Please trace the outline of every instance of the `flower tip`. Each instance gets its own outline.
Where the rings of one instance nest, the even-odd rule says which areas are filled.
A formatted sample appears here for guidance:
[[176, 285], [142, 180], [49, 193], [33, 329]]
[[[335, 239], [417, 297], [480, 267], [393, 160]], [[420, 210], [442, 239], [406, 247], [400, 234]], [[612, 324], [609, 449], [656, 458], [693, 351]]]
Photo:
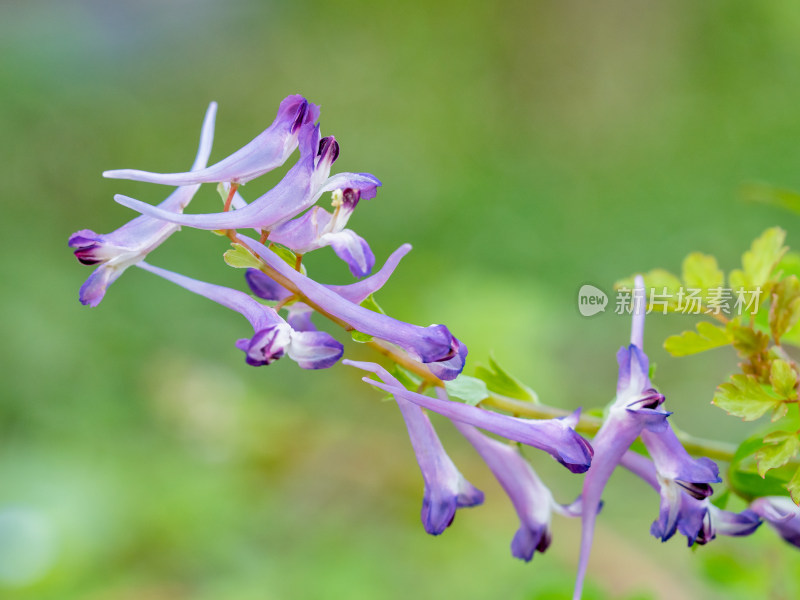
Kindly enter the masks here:
[[548, 528], [544, 527], [537, 529], [533, 529], [522, 525], [517, 531], [514, 536], [511, 543], [511, 552], [513, 556], [526, 562], [530, 562], [537, 551], [541, 553], [545, 552], [550, 545], [552, 540], [551, 534]]
[[431, 535], [440, 535], [451, 525], [454, 520], [457, 506], [455, 498], [452, 498], [438, 502], [432, 501], [427, 497], [423, 499], [423, 504], [421, 512], [421, 517], [425, 531]]

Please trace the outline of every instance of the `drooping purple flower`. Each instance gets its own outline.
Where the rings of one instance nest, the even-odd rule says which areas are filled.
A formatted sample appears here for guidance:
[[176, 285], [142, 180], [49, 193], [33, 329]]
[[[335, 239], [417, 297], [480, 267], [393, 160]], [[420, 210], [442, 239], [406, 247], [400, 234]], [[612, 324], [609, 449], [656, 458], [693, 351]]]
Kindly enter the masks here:
[[[294, 285], [310, 302], [358, 331], [394, 344], [406, 351], [414, 359], [424, 363], [447, 363], [449, 371], [445, 376], [453, 378], [463, 369], [466, 349], [449, 331], [445, 325], [434, 325], [422, 327], [403, 322], [367, 309], [347, 300], [334, 291], [314, 281], [292, 268], [276, 254], [257, 241], [239, 234], [237, 240], [247, 246], [254, 252], [271, 268]], [[449, 366], [454, 362], [459, 363], [454, 366]]]
[[313, 124], [319, 116], [319, 108], [299, 95], [291, 95], [281, 102], [275, 121], [269, 127], [250, 142], [240, 149], [214, 165], [187, 173], [162, 174], [128, 169], [106, 171], [103, 175], [109, 178], [126, 179], [177, 186], [216, 182], [229, 182], [243, 184], [282, 165], [297, 147], [299, 130], [305, 125]]
[[[381, 289], [401, 260], [411, 249], [411, 244], [403, 244], [389, 256], [382, 268], [377, 272], [369, 277], [347, 285], [324, 285], [353, 304], [361, 304], [367, 297]], [[264, 299], [277, 302], [284, 301], [291, 297], [292, 293], [260, 270], [251, 268], [246, 271], [245, 278], [253, 294]], [[296, 301], [285, 304], [282, 308], [287, 311], [287, 320], [294, 329], [308, 331], [316, 329], [311, 321], [313, 309], [303, 302]]]
[[764, 519], [784, 540], [800, 549], [800, 508], [787, 496], [770, 496], [756, 499], [750, 505], [751, 510]]
[[370, 273], [375, 261], [374, 256], [367, 242], [351, 230], [345, 227], [360, 198], [360, 191], [348, 188], [333, 191], [333, 200], [334, 212], [330, 213], [322, 207], [314, 207], [302, 216], [282, 224], [273, 229], [270, 234], [270, 241], [284, 245], [300, 255], [330, 245], [338, 257], [347, 263], [354, 277], [364, 277]]
[[453, 424], [462, 433], [478, 452], [510, 499], [520, 519], [520, 525], [511, 542], [512, 555], [527, 562], [532, 559], [536, 551], [544, 553], [551, 541], [550, 523], [553, 510], [569, 516], [567, 509], [556, 503], [549, 489], [544, 485], [528, 462], [522, 456], [516, 447], [490, 438], [479, 432], [475, 427], [453, 420]]
[[150, 265], [141, 261], [137, 266], [220, 304], [243, 315], [253, 327], [254, 333], [252, 337], [238, 340], [236, 346], [246, 354], [246, 362], [254, 366], [267, 365], [286, 354], [300, 366], [305, 369], [315, 369], [328, 368], [337, 362], [343, 353], [343, 346], [327, 333], [318, 331], [297, 331], [279, 316], [275, 310], [262, 304], [240, 291], [200, 281]]
[[[732, 536], [745, 536], [754, 532], [761, 525], [761, 520], [754, 510], [746, 509], [738, 513], [721, 509], [713, 505], [708, 497], [699, 498], [684, 489], [677, 489], [676, 493], [678, 498], [677, 530], [687, 538], [689, 548], [695, 544], [702, 545], [706, 544], [715, 538], [717, 534]], [[620, 464], [640, 477], [658, 492], [663, 495], [661, 478], [653, 462], [644, 456], [628, 451], [621, 459]], [[657, 526], [657, 520], [650, 532]]]
[[315, 204], [324, 192], [329, 191], [349, 189], [359, 192], [361, 200], [374, 198], [381, 182], [372, 175], [364, 173], [341, 173], [329, 177], [330, 170], [339, 153], [339, 145], [332, 136], [319, 140], [319, 127], [306, 124], [300, 128], [300, 159], [276, 186], [254, 201], [239, 209], [221, 213], [186, 215], [177, 215], [165, 212], [156, 207], [122, 195], [115, 195], [116, 202], [145, 214], [182, 225], [208, 230], [254, 228], [268, 231], [291, 219]]
[[343, 364], [356, 367], [376, 374], [381, 380], [380, 382], [364, 377], [364, 381], [391, 394], [396, 398], [402, 398], [419, 406], [438, 413], [450, 419], [480, 428], [510, 440], [517, 441], [545, 451], [573, 473], [581, 473], [587, 470], [592, 460], [592, 448], [587, 441], [573, 430], [578, 415], [572, 417], [544, 420], [532, 420], [508, 416], [461, 403], [439, 398], [434, 398], [409, 391], [386, 370], [374, 363], [345, 360]]
[[644, 430], [662, 432], [666, 430], [668, 413], [659, 409], [665, 397], [652, 387], [649, 378], [649, 361], [642, 349], [645, 307], [641, 299], [644, 293], [644, 279], [637, 275], [635, 282], [631, 345], [620, 349], [617, 355], [619, 370], [616, 399], [609, 409], [607, 417], [592, 443], [596, 455], [585, 478], [581, 496], [582, 508], [582, 531], [580, 557], [573, 600], [580, 600], [593, 537], [594, 528], [603, 490], [614, 469], [630, 446]]
[[683, 491], [698, 500], [708, 498], [713, 492], [710, 483], [720, 482], [718, 465], [706, 457], [692, 459], [678, 439], [671, 427], [661, 432], [642, 431], [642, 440], [654, 462], [657, 472], [661, 498], [659, 517], [651, 527], [651, 534], [665, 541], [672, 537], [677, 529]]
[[453, 521], [457, 508], [476, 506], [483, 503], [484, 494], [465, 479], [445, 451], [428, 417], [420, 407], [400, 397], [394, 397], [405, 421], [409, 435], [424, 481], [424, 491], [421, 518], [426, 532], [432, 535], [440, 535]]
[[[87, 229], [76, 232], [69, 239], [68, 243], [81, 263], [88, 265], [99, 265], [89, 277], [80, 289], [79, 298], [82, 304], [96, 307], [102, 300], [108, 287], [130, 266], [140, 261], [180, 228], [176, 225], [143, 215], [136, 218], [111, 233], [99, 234]], [[209, 157], [213, 140], [215, 118], [217, 107], [216, 103], [211, 103], [206, 113], [202, 127], [198, 151], [191, 172], [202, 170], [205, 166]], [[176, 214], [182, 212], [192, 199], [200, 185], [186, 185], [178, 188], [159, 205], [162, 210]]]

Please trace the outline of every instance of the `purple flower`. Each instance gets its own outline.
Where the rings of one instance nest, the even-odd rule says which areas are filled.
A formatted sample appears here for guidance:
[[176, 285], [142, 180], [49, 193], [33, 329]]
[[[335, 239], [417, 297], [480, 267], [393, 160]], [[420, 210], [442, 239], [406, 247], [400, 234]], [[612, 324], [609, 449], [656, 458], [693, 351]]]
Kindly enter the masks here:
[[283, 164], [298, 145], [298, 134], [303, 125], [313, 124], [319, 116], [319, 108], [298, 94], [285, 98], [281, 103], [277, 115], [271, 126], [242, 148], [212, 166], [187, 173], [160, 174], [136, 170], [115, 170], [103, 172], [104, 177], [126, 179], [170, 185], [189, 185], [214, 182], [230, 182], [243, 184]]
[[[79, 298], [82, 304], [96, 307], [102, 300], [108, 287], [130, 266], [137, 263], [180, 228], [176, 225], [141, 215], [109, 234], [98, 234], [90, 230], [81, 230], [71, 236], [68, 243], [81, 263], [89, 265], [99, 265], [89, 277], [80, 290]], [[203, 169], [207, 163], [213, 139], [215, 118], [217, 107], [216, 103], [211, 103], [206, 113], [202, 128], [198, 152], [192, 168], [192, 173]], [[180, 213], [189, 204], [200, 185], [186, 185], [178, 188], [159, 205], [162, 210], [173, 213]]]
[[344, 229], [360, 198], [360, 191], [348, 188], [344, 190], [335, 190], [333, 194], [333, 205], [335, 209], [332, 214], [321, 207], [315, 207], [298, 218], [284, 223], [273, 229], [270, 235], [270, 241], [284, 245], [300, 255], [322, 247], [330, 245], [338, 256], [347, 263], [354, 277], [364, 277], [370, 273], [375, 261], [374, 256], [367, 242], [350, 229]]
[[776, 530], [781, 537], [789, 543], [800, 548], [800, 508], [789, 497], [779, 496], [760, 497], [751, 503], [750, 509], [768, 522], [770, 526]]
[[440, 414], [452, 420], [478, 427], [508, 439], [520, 442], [548, 452], [555, 459], [574, 473], [582, 473], [588, 469], [592, 459], [592, 448], [587, 441], [577, 434], [573, 428], [578, 415], [566, 418], [543, 420], [532, 420], [513, 417], [485, 410], [481, 408], [439, 398], [433, 398], [407, 390], [383, 368], [374, 363], [345, 360], [343, 364], [356, 367], [376, 374], [383, 381], [379, 382], [368, 378], [362, 380], [393, 395]]
[[556, 503], [550, 491], [541, 481], [529, 463], [522, 457], [517, 448], [506, 443], [502, 443], [482, 434], [475, 427], [453, 420], [454, 425], [474, 447], [505, 491], [512, 503], [520, 520], [520, 526], [513, 538], [511, 545], [512, 555], [527, 562], [532, 559], [536, 551], [543, 552], [549, 547], [551, 540], [550, 523], [553, 510], [567, 516], [567, 509]]
[[595, 521], [599, 509], [602, 492], [611, 474], [629, 447], [643, 431], [662, 432], [666, 430], [668, 413], [658, 409], [664, 401], [664, 396], [653, 388], [649, 379], [649, 361], [642, 349], [645, 308], [641, 299], [644, 293], [644, 282], [642, 276], [637, 276], [635, 282], [631, 345], [620, 349], [617, 355], [619, 370], [616, 399], [609, 409], [607, 417], [592, 443], [595, 453], [595, 457], [585, 479], [581, 496], [582, 506], [582, 533], [580, 557], [574, 599], [580, 599], [592, 543]]
[[246, 353], [246, 362], [254, 366], [267, 365], [286, 354], [300, 366], [305, 369], [318, 369], [330, 367], [337, 362], [343, 353], [343, 346], [327, 333], [316, 331], [296, 331], [279, 316], [275, 310], [258, 302], [245, 293], [228, 288], [203, 282], [144, 263], [140, 261], [139, 267], [220, 304], [243, 315], [252, 325], [254, 333], [251, 338], [238, 340], [235, 346]]
[[420, 407], [400, 397], [394, 396], [406, 424], [413, 449], [424, 480], [424, 492], [421, 518], [426, 532], [432, 535], [440, 535], [453, 521], [457, 508], [469, 507], [481, 504], [485, 495], [464, 478], [445, 451], [428, 417]]
[[339, 153], [339, 145], [332, 136], [319, 140], [319, 128], [306, 123], [300, 129], [300, 159], [276, 186], [259, 198], [239, 209], [220, 213], [188, 215], [177, 215], [163, 211], [156, 207], [122, 195], [116, 195], [115, 199], [118, 203], [148, 215], [182, 225], [211, 230], [247, 228], [255, 228], [267, 231], [282, 224], [312, 206], [324, 192], [349, 189], [357, 191], [363, 200], [375, 197], [377, 188], [382, 183], [372, 175], [361, 173], [342, 173], [329, 177], [330, 170]]
[[642, 440], [654, 462], [657, 473], [661, 497], [661, 503], [659, 517], [651, 527], [651, 534], [665, 542], [675, 533], [678, 523], [683, 492], [699, 500], [709, 497], [713, 492], [710, 483], [721, 482], [718, 466], [708, 458], [702, 457], [694, 460], [690, 457], [672, 429], [668, 427], [664, 432], [642, 431]]
[[[699, 498], [684, 489], [676, 489], [678, 510], [677, 519], [677, 530], [687, 538], [688, 546], [707, 544], [719, 534], [730, 536], [744, 536], [752, 533], [761, 525], [761, 518], [752, 510], [746, 509], [739, 513], [719, 509], [711, 503], [708, 497]], [[663, 483], [655, 465], [646, 457], [629, 451], [622, 457], [620, 464], [642, 478], [658, 492], [663, 494]], [[651, 527], [651, 533], [660, 538], [653, 530], [657, 528], [659, 520]]]
[[413, 358], [424, 363], [433, 363], [440, 362], [447, 365], [449, 371], [446, 375], [453, 379], [463, 368], [466, 349], [449, 331], [445, 325], [432, 325], [428, 327], [415, 326], [369, 310], [350, 302], [334, 291], [314, 281], [292, 268], [277, 255], [262, 244], [240, 234], [236, 237], [259, 256], [264, 262], [281, 276], [292, 283], [312, 304], [344, 322], [358, 331], [395, 344], [407, 352]]
[[[384, 265], [378, 272], [367, 278], [347, 285], [325, 285], [325, 287], [335, 292], [343, 298], [354, 304], [359, 304], [372, 294], [382, 288], [401, 260], [411, 249], [411, 244], [403, 244], [389, 256]], [[264, 299], [277, 302], [284, 301], [292, 296], [291, 292], [261, 271], [251, 268], [246, 271], [246, 280], [253, 294]], [[311, 321], [313, 309], [303, 302], [296, 301], [288, 303], [281, 308], [287, 311], [287, 320], [293, 328], [303, 331], [316, 330]]]

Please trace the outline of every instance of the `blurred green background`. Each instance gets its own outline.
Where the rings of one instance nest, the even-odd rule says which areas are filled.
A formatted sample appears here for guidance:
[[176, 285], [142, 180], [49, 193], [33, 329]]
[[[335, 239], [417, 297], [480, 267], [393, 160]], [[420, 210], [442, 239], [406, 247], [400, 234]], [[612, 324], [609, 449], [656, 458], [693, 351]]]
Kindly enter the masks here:
[[[287, 359], [267, 368], [249, 368], [232, 343], [249, 330], [242, 318], [135, 268], [120, 278], [96, 310], [78, 305], [77, 290], [89, 273], [65, 247], [68, 235], [81, 228], [110, 232], [134, 215], [111, 200], [119, 192], [156, 204], [169, 192], [164, 187], [101, 179], [106, 168], [184, 171], [193, 160], [202, 117], [209, 100], [220, 102], [212, 162], [237, 149], [269, 124], [282, 97], [299, 92], [322, 106], [322, 132], [335, 134], [343, 149], [336, 169], [374, 172], [385, 183], [375, 200], [362, 203], [350, 224], [370, 241], [379, 263], [403, 241], [415, 246], [378, 299], [392, 315], [418, 323], [444, 322], [472, 349], [467, 372], [490, 353], [537, 390], [545, 402], [567, 408], [604, 405], [614, 394], [617, 348], [627, 340], [629, 323], [610, 311], [587, 320], [576, 311], [577, 288], [588, 282], [609, 291], [615, 279], [660, 265], [675, 271], [691, 249], [716, 254], [727, 271], [754, 237], [770, 225], [781, 224], [798, 247], [798, 217], [740, 201], [737, 187], [754, 178], [800, 189], [800, 5], [792, 2], [676, 1], [403, 2], [106, 1], [34, 2], [0, 4], [0, 167], [4, 200], [1, 276], [0, 509], [0, 599], [129, 599], [458, 598], [557, 599], [569, 596], [577, 557], [578, 523], [556, 519], [552, 549], [527, 565], [510, 557], [508, 545], [518, 524], [510, 504], [471, 449], [438, 420], [449, 453], [467, 476], [488, 494], [484, 507], [460, 511], [454, 525], [439, 539], [425, 535], [419, 522], [422, 485], [401, 417], [345, 367], [305, 373]], [[678, 537], [663, 545], [647, 533], [658, 507], [656, 495], [626, 473], [616, 473], [607, 491], [589, 574], [588, 598], [796, 598], [800, 592], [800, 556], [764, 527], [749, 540], [721, 539], [692, 553]], [[736, 365], [728, 350], [683, 360], [665, 356], [662, 340], [688, 323], [681, 316], [649, 318], [646, 344], [678, 425], [697, 435], [735, 440], [749, 429], [708, 404], [714, 388]], [[242, 277], [220, 261], [225, 240], [187, 229], [153, 254], [150, 262], [197, 277], [238, 286]], [[562, 502], [574, 498], [581, 481], [534, 452], [531, 458]], [[326, 282], [346, 282], [349, 274], [327, 249], [308, 258], [313, 275]], [[207, 213], [220, 205], [211, 186], [205, 186], [190, 211]], [[253, 199], [280, 175], [242, 188]], [[366, 349], [350, 344], [348, 353], [367, 359]]]

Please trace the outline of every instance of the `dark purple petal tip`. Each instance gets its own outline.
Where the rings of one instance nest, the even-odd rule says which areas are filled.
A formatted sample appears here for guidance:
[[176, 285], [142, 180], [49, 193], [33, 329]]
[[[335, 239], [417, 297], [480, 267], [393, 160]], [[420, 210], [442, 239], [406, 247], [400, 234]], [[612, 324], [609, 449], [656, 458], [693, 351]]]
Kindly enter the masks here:
[[318, 165], [326, 161], [329, 165], [334, 163], [337, 159], [339, 154], [339, 145], [333, 136], [327, 136], [329, 137], [322, 138], [319, 143], [318, 156], [316, 164]]
[[297, 108], [297, 111], [295, 119], [290, 130], [292, 134], [296, 133], [303, 124], [305, 120], [308, 107], [308, 101], [303, 97], [302, 101]]
[[688, 482], [679, 480], [675, 480], [678, 485], [692, 497], [698, 500], [702, 500], [712, 495], [713, 493], [713, 489], [708, 483], [702, 483]]

